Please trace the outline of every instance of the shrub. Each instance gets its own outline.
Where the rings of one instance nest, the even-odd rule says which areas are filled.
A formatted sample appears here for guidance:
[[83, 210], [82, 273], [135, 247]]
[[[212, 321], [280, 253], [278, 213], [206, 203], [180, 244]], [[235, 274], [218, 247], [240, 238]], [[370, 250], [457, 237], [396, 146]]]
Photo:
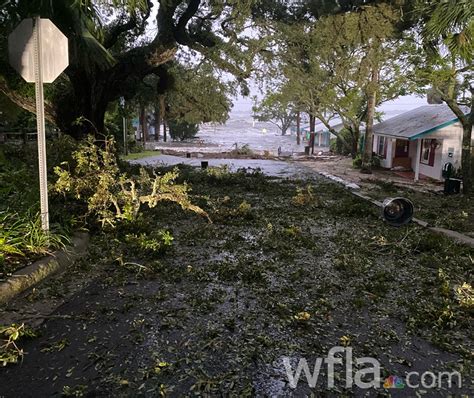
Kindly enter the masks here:
[[381, 166], [381, 158], [377, 155], [373, 154], [371, 163], [373, 168], [380, 168]]
[[354, 160], [353, 158], [353, 168], [358, 169], [360, 169], [362, 166], [362, 158], [360, 154], [358, 154]]
[[128, 148], [129, 153], [140, 153], [146, 150], [144, 146], [143, 143], [142, 143], [138, 141], [134, 140], [129, 143]]
[[170, 135], [173, 140], [178, 140], [183, 141], [187, 139], [194, 138], [199, 131], [199, 126], [195, 124], [188, 123], [184, 121], [169, 121], [169, 129]]
[[247, 156], [251, 156], [254, 154], [249, 145], [250, 144], [245, 144], [239, 148], [237, 143], [234, 144], [235, 147], [231, 152], [232, 155], [237, 156], [235, 155]]
[[[372, 157], [371, 162], [372, 169], [373, 168], [380, 168], [381, 166], [381, 158], [374, 154]], [[359, 153], [353, 161], [353, 168], [358, 169], [362, 168], [362, 157]]]

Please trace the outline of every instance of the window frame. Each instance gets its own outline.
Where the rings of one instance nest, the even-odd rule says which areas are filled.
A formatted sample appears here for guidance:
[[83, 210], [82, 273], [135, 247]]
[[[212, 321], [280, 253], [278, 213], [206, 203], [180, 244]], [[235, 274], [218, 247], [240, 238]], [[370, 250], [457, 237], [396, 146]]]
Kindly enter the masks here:
[[[384, 159], [386, 158], [387, 146], [387, 137], [383, 136], [379, 136], [378, 139], [377, 151], [377, 155], [383, 157]], [[381, 146], [382, 144], [382, 148]]]
[[436, 148], [433, 144], [433, 142], [437, 140], [433, 139], [422, 139], [421, 146], [420, 160], [420, 164], [427, 165], [425, 166], [433, 167], [434, 165]]

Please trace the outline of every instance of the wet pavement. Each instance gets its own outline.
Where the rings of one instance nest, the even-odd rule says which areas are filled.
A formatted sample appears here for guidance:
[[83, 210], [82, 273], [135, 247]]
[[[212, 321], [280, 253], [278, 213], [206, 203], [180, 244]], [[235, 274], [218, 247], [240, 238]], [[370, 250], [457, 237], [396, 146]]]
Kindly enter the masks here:
[[[76, 286], [82, 272], [94, 280], [67, 298], [37, 331], [37, 337], [18, 342], [26, 354], [22, 362], [0, 369], [0, 397], [84, 396], [124, 397], [191, 396], [217, 397], [240, 396], [317, 397], [362, 396], [472, 396], [472, 368], [469, 354], [472, 350], [469, 311], [458, 305], [454, 295], [432, 294], [442, 288], [450, 291], [470, 278], [472, 267], [471, 252], [414, 225], [394, 229], [381, 222], [378, 210], [350, 195], [340, 187], [321, 178], [311, 182], [268, 179], [257, 173], [197, 173], [185, 168], [183, 172], [192, 189], [192, 201], [207, 211], [212, 221], [180, 210], [177, 206], [164, 203], [145, 212], [138, 222], [93, 237], [89, 256], [79, 263], [75, 275], [70, 271], [48, 281], [25, 299], [32, 302], [69, 295], [69, 286]], [[303, 375], [295, 389], [290, 385], [284, 360], [288, 358], [293, 373], [300, 359], [306, 359], [311, 369], [318, 359], [327, 358], [330, 348], [350, 345], [354, 358], [375, 358], [382, 366], [380, 385], [373, 388], [346, 387], [345, 366], [337, 365], [335, 387], [328, 387], [329, 367], [323, 366], [316, 385], [311, 387]], [[383, 380], [390, 375], [404, 377], [409, 372], [441, 372], [458, 369], [462, 374], [463, 386], [448, 387], [446, 382], [439, 388], [390, 391], [383, 388]], [[162, 253], [143, 247], [140, 242], [152, 242], [159, 230], [170, 230], [174, 246]], [[446, 322], [441, 318], [447, 305], [450, 309]], [[19, 313], [22, 307], [11, 304], [10, 310]], [[444, 269], [441, 280], [437, 265]]]

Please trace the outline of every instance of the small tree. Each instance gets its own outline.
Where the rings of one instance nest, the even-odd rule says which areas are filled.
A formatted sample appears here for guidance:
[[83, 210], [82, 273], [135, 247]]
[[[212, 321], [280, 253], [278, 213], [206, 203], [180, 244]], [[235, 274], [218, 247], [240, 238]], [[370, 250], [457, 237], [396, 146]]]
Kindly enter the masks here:
[[[292, 92], [291, 98], [306, 108], [309, 115], [320, 120], [330, 132], [336, 136], [340, 135], [331, 125], [331, 120], [338, 117], [349, 134], [353, 158], [357, 154], [362, 124], [369, 121], [369, 132], [375, 113], [375, 108], [381, 104], [413, 90], [410, 79], [412, 65], [410, 61], [413, 53], [408, 42], [392, 39], [394, 28], [400, 17], [399, 12], [388, 5], [381, 4], [377, 6], [368, 6], [356, 11], [344, 14], [324, 17], [314, 23], [279, 26], [277, 37], [279, 65], [275, 65], [288, 81], [287, 90]], [[368, 145], [368, 159], [371, 154], [371, 141], [369, 136]]]
[[273, 93], [267, 93], [263, 100], [259, 102], [256, 97], [254, 98], [253, 115], [256, 120], [264, 122], [269, 122], [277, 126], [280, 130], [282, 135], [286, 135], [288, 130], [296, 119], [296, 115], [292, 103], [283, 92], [275, 92]]

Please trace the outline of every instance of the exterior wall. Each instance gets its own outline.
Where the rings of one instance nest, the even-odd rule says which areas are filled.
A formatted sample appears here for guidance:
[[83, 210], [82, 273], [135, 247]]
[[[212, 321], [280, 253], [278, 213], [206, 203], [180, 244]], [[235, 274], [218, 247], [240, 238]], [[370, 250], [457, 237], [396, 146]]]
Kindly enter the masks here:
[[[443, 180], [442, 175], [443, 166], [448, 162], [452, 163], [455, 168], [461, 168], [462, 128], [461, 123], [456, 123], [454, 124], [439, 130], [421, 137], [423, 139], [437, 139], [441, 144], [435, 151], [434, 165], [432, 167], [426, 164], [420, 163], [420, 174], [437, 180]], [[421, 160], [416, 157], [416, 145], [413, 145], [414, 155], [412, 159], [412, 164], [414, 170], [415, 168], [415, 162]], [[448, 152], [450, 148], [454, 149], [453, 157], [449, 157]]]
[[411, 167], [413, 171], [415, 171], [417, 155], [417, 144], [418, 144], [417, 140], [415, 140], [410, 142], [409, 153], [409, 157], [411, 160]]
[[[416, 140], [410, 141], [409, 154], [412, 168], [415, 172], [417, 161], [420, 165], [419, 171], [421, 175], [432, 178], [436, 180], [442, 181], [442, 170], [444, 165], [449, 162], [453, 164], [454, 168], [459, 169], [461, 166], [461, 158], [462, 138], [463, 130], [462, 126], [459, 122], [425, 135]], [[418, 141], [421, 146], [421, 139], [436, 139], [441, 145], [435, 150], [434, 165], [430, 166], [420, 162], [420, 158], [417, 154], [417, 149]], [[392, 168], [393, 160], [395, 154], [396, 144], [396, 139], [387, 137], [387, 158], [381, 160], [381, 166], [385, 168]], [[379, 135], [374, 134], [373, 150], [376, 154], [378, 151], [378, 139]], [[449, 150], [453, 148], [453, 156], [449, 158]]]
[[[390, 138], [386, 136], [386, 143], [387, 147], [386, 154], [387, 154], [385, 159], [381, 158], [381, 167], [390, 169], [392, 166], [393, 158], [395, 154], [395, 139]], [[378, 147], [379, 139], [380, 135], [374, 134], [373, 147], [373, 151], [374, 153], [378, 153]]]

